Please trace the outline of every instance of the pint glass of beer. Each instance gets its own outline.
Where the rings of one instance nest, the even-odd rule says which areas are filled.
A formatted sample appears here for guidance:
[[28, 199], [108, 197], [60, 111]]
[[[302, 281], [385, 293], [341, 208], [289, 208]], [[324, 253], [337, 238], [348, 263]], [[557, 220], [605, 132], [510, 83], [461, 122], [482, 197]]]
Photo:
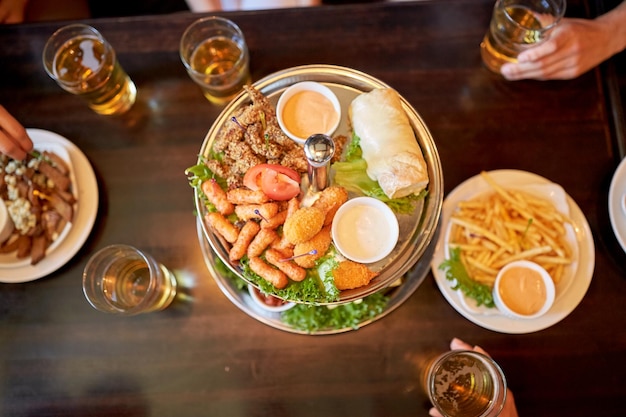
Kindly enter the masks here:
[[48, 39], [43, 52], [43, 63], [46, 71], [63, 89], [84, 99], [90, 108], [99, 114], [108, 115], [122, 114], [132, 107], [136, 98], [136, 87], [117, 60], [114, 49], [95, 28], [82, 24], [73, 24], [59, 29]]
[[199, 85], [204, 95], [210, 102], [220, 105], [227, 103], [241, 91], [244, 85], [250, 82], [249, 61], [249, 54], [243, 33], [235, 23], [222, 17], [211, 16], [196, 20], [185, 31], [181, 39], [179, 52], [182, 61], [191, 79]]
[[162, 310], [169, 306], [176, 296], [177, 282], [173, 273], [147, 253], [132, 246], [120, 244], [114, 244], [103, 248], [94, 254], [86, 264], [83, 274], [83, 292], [88, 302], [97, 310], [109, 313], [128, 316]]
[[564, 15], [566, 7], [566, 0], [497, 0], [494, 6], [489, 28], [480, 46], [482, 59], [487, 68], [494, 72], [499, 73], [503, 64], [509, 62], [517, 62], [517, 57], [522, 51], [540, 43], [548, 38], [551, 31], [558, 23]]
[[425, 388], [432, 403], [444, 417], [495, 417], [499, 415], [504, 405], [507, 389], [505, 377], [501, 369], [493, 359], [476, 351], [464, 350], [452, 350], [441, 355], [431, 362], [425, 373]]

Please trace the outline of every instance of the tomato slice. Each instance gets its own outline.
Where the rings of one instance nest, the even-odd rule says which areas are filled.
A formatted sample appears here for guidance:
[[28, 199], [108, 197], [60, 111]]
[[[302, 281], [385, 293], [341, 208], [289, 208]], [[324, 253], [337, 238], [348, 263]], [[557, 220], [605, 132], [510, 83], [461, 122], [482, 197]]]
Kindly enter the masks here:
[[262, 175], [262, 191], [271, 199], [281, 201], [290, 199], [298, 195], [300, 191], [299, 182], [290, 177], [291, 176], [269, 169]]
[[244, 176], [244, 185], [253, 190], [257, 190], [261, 189], [268, 197], [274, 200], [288, 200], [296, 196], [300, 191], [300, 175], [293, 169], [279, 165], [273, 164], [260, 164], [249, 169]]

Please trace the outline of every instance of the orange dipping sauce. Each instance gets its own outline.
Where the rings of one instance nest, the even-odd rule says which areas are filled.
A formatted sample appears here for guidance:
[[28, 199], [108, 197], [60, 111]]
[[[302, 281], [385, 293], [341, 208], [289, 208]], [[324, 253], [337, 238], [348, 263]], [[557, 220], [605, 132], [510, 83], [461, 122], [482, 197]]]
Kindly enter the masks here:
[[295, 94], [287, 100], [282, 113], [283, 121], [286, 127], [292, 134], [305, 139], [313, 134], [326, 133], [337, 123], [339, 116], [331, 101], [323, 95], [314, 91], [302, 91]]
[[499, 286], [497, 290], [502, 301], [507, 306], [514, 312], [523, 315], [531, 315], [537, 313], [542, 307], [546, 301], [547, 297], [547, 291], [546, 286], [539, 272], [525, 267], [513, 267], [504, 272], [500, 280]]

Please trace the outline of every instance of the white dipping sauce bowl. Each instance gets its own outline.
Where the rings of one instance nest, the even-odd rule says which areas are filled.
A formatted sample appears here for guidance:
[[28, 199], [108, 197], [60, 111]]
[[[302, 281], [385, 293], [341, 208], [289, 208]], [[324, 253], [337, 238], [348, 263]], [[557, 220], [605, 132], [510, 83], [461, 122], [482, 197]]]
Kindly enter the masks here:
[[8, 210], [3, 199], [0, 198], [0, 244], [5, 242], [9, 238], [12, 233], [14, 229], [14, 224], [8, 212]]
[[394, 213], [386, 204], [379, 200], [371, 197], [358, 197], [349, 200], [340, 207], [334, 217], [331, 230], [333, 241], [338, 251], [347, 259], [364, 264], [377, 262], [390, 254], [397, 244], [399, 233], [399, 226], [398, 221]]
[[[499, 311], [509, 317], [517, 319], [534, 319], [543, 316], [553, 305], [555, 297], [555, 285], [549, 273], [541, 266], [533, 262], [524, 260], [512, 262], [504, 266], [499, 272], [496, 278], [493, 289], [493, 296], [494, 302]], [[545, 287], [546, 296], [543, 305], [534, 314], [523, 314], [515, 311], [503, 301], [500, 291], [504, 274], [511, 269], [517, 267], [529, 269], [538, 273]], [[524, 296], [523, 290], [519, 295], [520, 298]]]
[[331, 136], [340, 124], [341, 116], [341, 106], [337, 97], [331, 89], [320, 83], [312, 81], [305, 81], [294, 84], [286, 89], [279, 98], [276, 109], [276, 114], [279, 125], [285, 134], [297, 143], [304, 145], [305, 141], [310, 135], [306, 137], [301, 137], [292, 132], [286, 127], [283, 115], [287, 103], [292, 97], [298, 93], [306, 91], [312, 91], [320, 94], [330, 101], [337, 115], [336, 123], [324, 132], [311, 132], [311, 135], [316, 134], [323, 134]]

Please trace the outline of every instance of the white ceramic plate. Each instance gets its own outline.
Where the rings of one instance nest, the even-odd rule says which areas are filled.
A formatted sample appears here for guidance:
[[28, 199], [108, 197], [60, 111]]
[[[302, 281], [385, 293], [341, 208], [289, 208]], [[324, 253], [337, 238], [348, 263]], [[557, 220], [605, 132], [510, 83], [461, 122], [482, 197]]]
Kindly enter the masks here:
[[621, 162], [615, 172], [610, 185], [609, 192], [608, 204], [610, 220], [614, 233], [622, 248], [626, 253], [626, 204], [626, 158], [621, 161]]
[[[446, 256], [446, 233], [442, 233], [439, 237], [431, 265], [432, 271], [440, 291], [452, 306], [462, 315], [477, 325], [495, 331], [512, 334], [530, 333], [550, 327], [560, 321], [573, 311], [583, 298], [590, 284], [595, 264], [595, 252], [593, 238], [587, 220], [578, 206], [561, 187], [538, 175], [523, 171], [513, 170], [497, 170], [488, 173], [498, 184], [526, 191], [549, 198], [562, 211], [568, 212], [573, 224], [568, 239], [574, 248], [574, 254], [578, 253], [577, 261], [565, 274], [557, 289], [557, 295], [554, 305], [544, 316], [530, 320], [519, 320], [508, 318], [494, 309], [477, 309], [458, 291], [451, 289], [451, 282], [446, 279], [445, 273], [438, 268]], [[445, 199], [442, 211], [442, 227], [446, 229], [451, 215], [459, 202], [473, 197], [490, 189], [489, 185], [478, 175], [467, 180], [455, 188]]]
[[49, 131], [30, 128], [26, 130], [34, 143], [35, 149], [54, 151], [68, 162], [72, 170], [74, 192], [77, 197], [77, 204], [74, 222], [66, 227], [62, 233], [48, 250], [46, 256], [36, 265], [30, 265], [30, 259], [24, 260], [17, 260], [14, 254], [3, 255], [0, 259], [0, 282], [9, 283], [27, 282], [44, 277], [55, 271], [69, 261], [78, 251], [84, 243], [92, 229], [97, 214], [98, 204], [98, 192], [97, 183], [94, 172], [87, 158], [78, 147], [64, 137]]

